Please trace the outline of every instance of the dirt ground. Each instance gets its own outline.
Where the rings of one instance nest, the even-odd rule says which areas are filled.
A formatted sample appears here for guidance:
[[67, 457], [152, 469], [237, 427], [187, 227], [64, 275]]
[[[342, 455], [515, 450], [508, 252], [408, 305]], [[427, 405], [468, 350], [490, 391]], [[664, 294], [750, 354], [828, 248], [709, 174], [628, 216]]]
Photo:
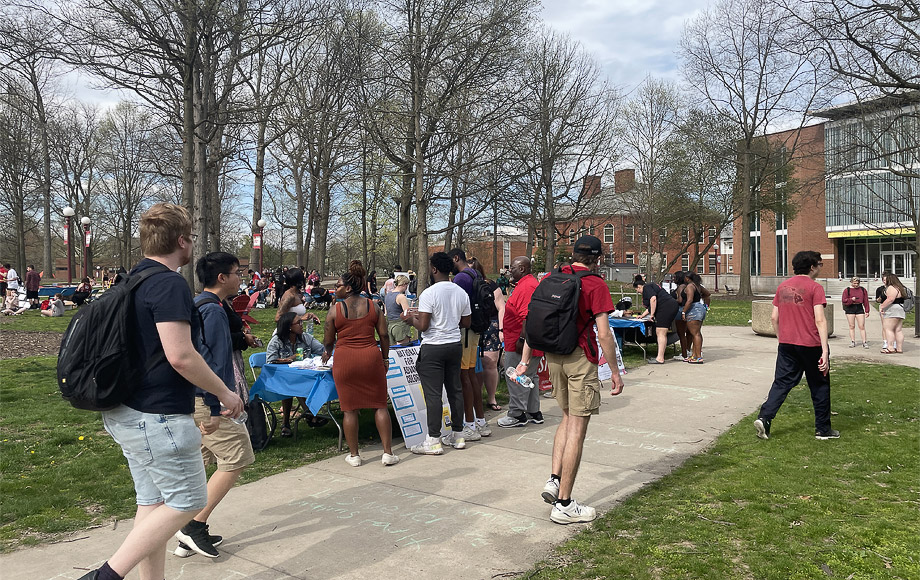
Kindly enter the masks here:
[[55, 332], [16, 331], [2, 329], [0, 333], [0, 359], [17, 358], [32, 356], [50, 356], [58, 354], [63, 334]]

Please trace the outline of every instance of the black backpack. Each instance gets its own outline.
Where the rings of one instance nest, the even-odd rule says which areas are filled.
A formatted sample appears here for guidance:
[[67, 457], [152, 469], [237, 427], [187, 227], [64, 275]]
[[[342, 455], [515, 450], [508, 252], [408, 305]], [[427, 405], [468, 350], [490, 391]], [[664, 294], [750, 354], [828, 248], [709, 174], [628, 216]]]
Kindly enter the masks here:
[[473, 292], [470, 298], [471, 314], [471, 321], [470, 330], [475, 333], [480, 334], [484, 333], [490, 326], [492, 316], [497, 315], [497, 310], [494, 303], [494, 295], [488, 284], [483, 277], [474, 271], [467, 269], [461, 272], [472, 279], [472, 286]]
[[[58, 387], [63, 398], [76, 408], [93, 411], [105, 411], [117, 407], [130, 397], [141, 382], [147, 370], [136, 365], [138, 355], [133, 324], [134, 295], [140, 284], [153, 275], [172, 271], [165, 266], [148, 268], [132, 276], [123, 275], [119, 283], [111, 287], [97, 299], [81, 308], [71, 321], [62, 339], [57, 366]], [[150, 358], [147, 364], [149, 369], [166, 355], [162, 354]]]
[[568, 355], [577, 348], [579, 336], [585, 330], [577, 328], [579, 298], [581, 291], [582, 279], [587, 276], [600, 276], [590, 271], [584, 270], [571, 274], [557, 270], [542, 280], [533, 293], [529, 306], [524, 330], [527, 343], [535, 349], [555, 354]]

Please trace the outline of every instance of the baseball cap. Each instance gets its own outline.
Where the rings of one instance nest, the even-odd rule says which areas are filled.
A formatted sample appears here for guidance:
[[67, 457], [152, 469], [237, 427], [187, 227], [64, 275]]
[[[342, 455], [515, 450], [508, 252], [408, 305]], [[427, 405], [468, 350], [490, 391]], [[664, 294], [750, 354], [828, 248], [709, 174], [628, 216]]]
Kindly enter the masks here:
[[593, 256], [599, 256], [603, 253], [601, 241], [597, 237], [586, 235], [578, 239], [573, 246], [573, 253], [581, 253]]

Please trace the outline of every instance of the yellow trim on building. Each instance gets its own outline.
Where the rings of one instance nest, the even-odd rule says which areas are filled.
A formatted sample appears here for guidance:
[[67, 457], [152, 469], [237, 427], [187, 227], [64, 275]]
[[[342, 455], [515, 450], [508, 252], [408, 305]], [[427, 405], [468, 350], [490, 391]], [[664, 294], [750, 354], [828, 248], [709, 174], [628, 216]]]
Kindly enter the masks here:
[[827, 232], [828, 238], [848, 238], [873, 237], [903, 235], [915, 235], [916, 232], [912, 229], [904, 228], [887, 228], [889, 229], [869, 230], [859, 230], [833, 231]]

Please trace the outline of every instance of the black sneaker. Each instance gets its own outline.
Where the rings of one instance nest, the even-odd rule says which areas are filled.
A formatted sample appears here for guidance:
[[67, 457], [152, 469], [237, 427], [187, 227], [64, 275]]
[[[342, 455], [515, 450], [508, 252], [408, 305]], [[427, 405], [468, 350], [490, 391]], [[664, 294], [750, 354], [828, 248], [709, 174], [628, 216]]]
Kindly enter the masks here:
[[97, 580], [98, 578], [98, 570], [94, 570], [80, 577], [78, 580]]
[[[177, 547], [173, 552], [175, 556], [182, 558], [188, 557], [195, 553], [193, 549], [186, 544], [180, 541]], [[221, 544], [223, 539], [222, 536], [209, 534], [209, 526], [206, 524], [205, 528], [208, 533], [208, 537], [213, 547], [217, 547]]]
[[756, 431], [757, 437], [763, 439], [769, 439], [770, 425], [771, 421], [759, 418], [755, 420], [754, 424]]
[[211, 541], [208, 532], [208, 526], [204, 523], [193, 520], [174, 535], [180, 542], [199, 554], [211, 558], [219, 557], [219, 553]]
[[816, 431], [815, 438], [818, 440], [823, 440], [836, 439], [840, 437], [840, 432], [834, 429], [830, 429], [824, 432]]
[[535, 413], [529, 414], [529, 423], [540, 424], [544, 424], [544, 418], [542, 412], [539, 411]]

